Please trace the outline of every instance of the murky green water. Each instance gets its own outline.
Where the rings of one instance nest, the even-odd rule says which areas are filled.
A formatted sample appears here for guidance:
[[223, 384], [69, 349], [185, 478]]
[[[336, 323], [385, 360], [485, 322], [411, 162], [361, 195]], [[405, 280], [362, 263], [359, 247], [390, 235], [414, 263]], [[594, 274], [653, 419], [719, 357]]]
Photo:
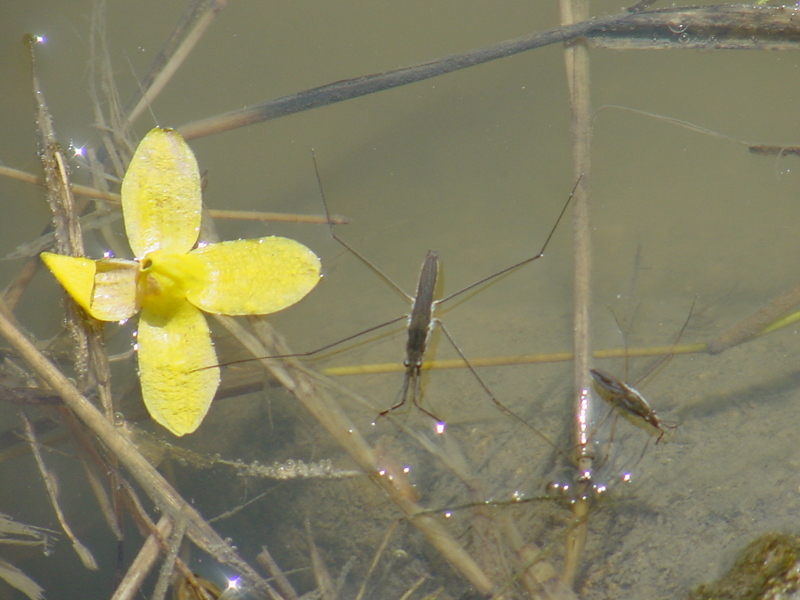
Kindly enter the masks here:
[[[538, 251], [572, 186], [568, 100], [561, 47], [553, 46], [399, 89], [191, 142], [208, 180], [205, 202], [214, 208], [320, 213], [322, 209], [310, 153], [314, 148], [329, 208], [354, 220], [339, 233], [410, 294], [426, 250], [438, 249], [445, 269], [444, 294]], [[604, 109], [596, 117], [593, 142], [594, 331], [596, 348], [622, 343], [609, 308], [631, 325], [630, 345], [670, 344], [695, 300], [697, 308], [682, 341], [706, 341], [796, 282], [800, 259], [794, 251], [800, 214], [797, 158], [754, 157], [741, 147], [628, 112]], [[790, 329], [715, 357], [675, 358], [643, 391], [661, 413], [682, 423], [673, 443], [650, 446], [636, 466], [645, 441], [641, 432], [621, 423], [615, 439], [620, 467], [632, 468], [634, 481], [594, 514], [578, 584], [579, 598], [676, 598], [725, 569], [740, 547], [767, 530], [795, 531], [798, 506], [796, 330]], [[345, 78], [389, 70], [556, 25], [557, 3], [355, 2], [269, 4], [232, 1], [152, 108], [137, 127], [141, 135], [156, 123], [172, 126]], [[798, 59], [789, 53], [594, 50], [592, 54], [592, 103], [621, 105], [682, 119], [751, 143], [797, 143], [800, 133], [796, 112]], [[250, 561], [267, 544], [285, 569], [309, 569], [304, 522], [307, 517], [334, 575], [352, 556], [358, 557], [342, 597], [352, 597], [386, 528], [399, 514], [368, 480], [272, 483], [174, 465], [177, 486], [209, 518], [267, 491], [269, 495], [216, 525]], [[96, 143], [87, 84], [90, 3], [17, 2], [0, 10], [3, 69], [0, 116], [1, 163], [38, 173], [32, 103], [23, 34], [32, 31], [49, 37], [40, 55], [40, 75], [62, 144]], [[544, 258], [442, 312], [447, 327], [469, 357], [570, 350], [571, 344], [571, 227], [565, 222]], [[308, 350], [404, 313], [406, 303], [331, 239], [323, 226], [219, 222], [223, 239], [278, 234], [298, 239], [321, 255], [326, 277], [307, 300], [273, 319], [294, 349]], [[506, 499], [513, 491], [536, 495], [557, 469], [546, 444], [495, 411], [467, 372], [434, 372], [425, 381], [430, 408], [450, 422], [450, 435], [462, 445], [488, 496]], [[323, 431], [286, 393], [220, 402], [199, 432], [180, 442], [199, 451], [249, 461], [344, 459]], [[43, 584], [48, 598], [107, 597], [112, 593], [113, 543], [75, 460], [52, 453], [46, 457], [61, 481], [64, 507], [79, 536], [103, 559], [100, 574], [83, 572], [63, 537], [50, 557], [0, 547], [0, 553]], [[564, 448], [569, 447], [569, 365], [497, 367], [480, 371], [496, 394]], [[184, 8], [177, 3], [141, 2], [108, 6], [111, 55], [123, 100], [127, 100]], [[350, 414], [374, 441], [410, 465], [425, 506], [464, 502], [465, 490], [449, 480], [438, 463], [386, 423], [372, 431], [369, 411], [352, 404]], [[406, 551], [368, 586], [372, 598], [396, 597], [427, 568], [438, 577], [422, 589], [459, 591], [454, 575], [410, 526], [403, 524], [388, 548]], [[58, 528], [30, 456], [3, 462], [0, 509], [27, 523]], [[49, 218], [41, 193], [29, 185], [2, 179], [1, 255], [38, 236]], [[23, 325], [42, 339], [56, 334], [61, 322], [60, 292], [48, 274], [40, 273], [16, 313]], [[539, 542], [557, 537], [570, 515], [556, 506], [532, 504], [512, 509], [525, 535]], [[402, 334], [338, 354], [324, 365], [401, 360]], [[402, 380], [395, 374], [344, 378], [341, 382], [383, 407], [390, 405]], [[196, 553], [191, 564], [209, 578], [224, 578], [225, 571]], [[17, 406], [0, 406], [6, 429], [17, 426]], [[20, 265], [3, 261], [0, 276], [5, 287]], [[437, 340], [437, 358], [456, 356], [444, 339]], [[603, 2], [592, 8], [595, 15], [613, 12], [619, 4]], [[313, 585], [306, 570], [296, 576], [301, 592]], [[620, 375], [626, 370], [622, 360], [599, 365]], [[407, 425], [427, 429], [430, 424], [412, 412]], [[634, 377], [647, 367], [634, 361], [629, 370]], [[463, 516], [453, 531], [464, 531], [469, 519]]]

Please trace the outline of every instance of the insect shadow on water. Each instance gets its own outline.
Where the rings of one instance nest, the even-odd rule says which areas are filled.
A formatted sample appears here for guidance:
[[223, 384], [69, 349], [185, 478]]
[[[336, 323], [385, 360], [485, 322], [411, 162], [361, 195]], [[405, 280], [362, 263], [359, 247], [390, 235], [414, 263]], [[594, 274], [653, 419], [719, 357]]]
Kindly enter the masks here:
[[[423, 263], [414, 297], [410, 296], [399, 286], [361, 254], [336, 234], [325, 197], [316, 160], [312, 153], [316, 175], [331, 234], [334, 239], [401, 295], [407, 298], [412, 307], [410, 312], [307, 352], [265, 357], [270, 358], [304, 358], [313, 356], [359, 337], [407, 319], [406, 357], [403, 364], [405, 369], [402, 387], [394, 403], [387, 409], [378, 413], [378, 417], [384, 416], [406, 404], [410, 399], [413, 405], [436, 422], [437, 433], [442, 433], [446, 426], [435, 414], [421, 405], [422, 396], [421, 377], [424, 357], [434, 326], [439, 327], [482, 389], [500, 411], [523, 424], [552, 445], [550, 440], [521, 417], [498, 400], [477, 372], [442, 322], [433, 315], [436, 307], [512, 271], [543, 257], [546, 249], [567, 209], [580, 181], [580, 177], [562, 208], [541, 249], [535, 254], [474, 282], [461, 289], [438, 300], [434, 299], [439, 267], [438, 252], [429, 250]], [[244, 359], [220, 363], [220, 367], [259, 359]]]

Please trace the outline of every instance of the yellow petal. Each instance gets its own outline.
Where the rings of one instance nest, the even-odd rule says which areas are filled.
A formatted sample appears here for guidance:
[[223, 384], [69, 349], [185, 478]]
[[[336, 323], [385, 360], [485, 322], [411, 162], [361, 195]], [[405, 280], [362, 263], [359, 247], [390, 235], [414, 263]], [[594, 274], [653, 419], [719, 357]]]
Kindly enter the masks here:
[[139, 145], [124, 177], [121, 189], [122, 207], [127, 236], [134, 254], [138, 259], [153, 251], [161, 249], [173, 253], [187, 253], [197, 241], [201, 220], [201, 190], [199, 172], [196, 160], [190, 148], [175, 130], [160, 128], [155, 128], [146, 135]]
[[66, 256], [47, 252], [42, 252], [40, 256], [42, 260], [73, 299], [85, 310], [91, 314], [91, 301], [94, 284], [94, 278], [96, 271], [95, 261], [87, 258]]
[[207, 413], [219, 384], [219, 367], [203, 368], [218, 363], [211, 339], [208, 325], [202, 313], [190, 303], [184, 301], [175, 305], [175, 311], [168, 315], [156, 314], [145, 305], [142, 310], [138, 330], [138, 348], [139, 372], [144, 403], [153, 419], [178, 437], [195, 431]]
[[231, 241], [201, 247], [192, 251], [188, 256], [200, 258], [205, 265], [208, 281], [206, 285], [198, 288], [187, 289], [187, 299], [204, 311], [231, 315], [266, 314], [278, 311], [297, 302], [316, 286], [320, 278], [320, 263], [318, 257], [310, 250], [295, 240], [278, 237], [267, 237], [259, 239]]
[[139, 264], [134, 261], [115, 259], [104, 259], [96, 261], [96, 272], [90, 314], [98, 319], [108, 321], [120, 321], [130, 318], [138, 312], [140, 307], [137, 291], [137, 278], [139, 271]]
[[95, 318], [106, 321], [121, 321], [134, 315], [139, 309], [136, 290], [136, 280], [139, 267], [136, 262], [113, 259], [106, 259], [95, 261], [87, 258], [66, 256], [45, 252], [41, 254], [42, 260], [74, 300], [88, 313]]

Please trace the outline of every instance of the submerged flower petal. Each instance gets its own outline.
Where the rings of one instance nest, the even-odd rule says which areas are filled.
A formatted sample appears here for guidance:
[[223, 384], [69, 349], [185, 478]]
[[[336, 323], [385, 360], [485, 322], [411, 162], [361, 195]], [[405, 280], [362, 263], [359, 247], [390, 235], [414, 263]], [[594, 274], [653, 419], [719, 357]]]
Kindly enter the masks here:
[[198, 238], [201, 221], [201, 186], [198, 166], [192, 151], [180, 135], [172, 129], [156, 128], [148, 133], [140, 143], [125, 174], [121, 188], [122, 211], [129, 243], [136, 257], [141, 258], [154, 250], [163, 250], [174, 253], [186, 253], [193, 247]]
[[153, 419], [178, 437], [196, 431], [209, 409], [220, 380], [219, 367], [206, 367], [216, 364], [217, 360], [205, 316], [193, 305], [184, 300], [175, 304], [173, 312], [166, 315], [152, 312], [147, 304], [143, 306], [138, 329], [138, 347], [139, 373], [144, 403]]
[[[268, 314], [281, 310], [298, 302], [316, 286], [320, 278], [320, 261], [312, 251], [295, 240], [273, 236], [264, 238], [223, 242], [198, 248], [189, 253], [189, 257], [200, 260], [205, 267], [205, 285], [187, 288], [187, 299], [199, 308], [207, 312], [231, 315]], [[202, 273], [202, 269], [194, 266], [196, 274]]]

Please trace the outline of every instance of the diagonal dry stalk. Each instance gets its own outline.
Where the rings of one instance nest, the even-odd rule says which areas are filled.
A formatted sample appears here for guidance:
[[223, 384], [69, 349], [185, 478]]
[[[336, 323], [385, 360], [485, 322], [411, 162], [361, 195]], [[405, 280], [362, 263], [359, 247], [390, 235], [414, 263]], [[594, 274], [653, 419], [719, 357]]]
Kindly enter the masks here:
[[279, 591], [286, 600], [299, 600], [298, 594], [286, 576], [272, 557], [266, 546], [262, 546], [262, 551], [258, 554], [257, 559], [259, 563], [271, 577]]
[[800, 303], [800, 283], [780, 294], [767, 304], [736, 324], [715, 337], [708, 345], [708, 351], [712, 354], [716, 354], [752, 339], [764, 333], [766, 328], [785, 316]]
[[[448, 56], [410, 67], [340, 81], [275, 99], [260, 104], [187, 123], [178, 128], [186, 140], [235, 129], [428, 79], [549, 45], [585, 38], [594, 46], [628, 50], [704, 49], [797, 50], [800, 45], [800, 26], [792, 12], [781, 7], [732, 5], [665, 9], [648, 11], [631, 10], [589, 20], [576, 18], [560, 27], [533, 33], [486, 47]], [[690, 29], [694, 34], [682, 39], [672, 31], [676, 25]]]
[[[402, 472], [387, 477], [377, 460], [374, 449], [369, 445], [341, 408], [314, 381], [295, 360], [286, 359], [282, 362], [272, 359], [261, 359], [262, 363], [303, 405], [328, 431], [337, 442], [375, 483], [384, 490], [392, 501], [455, 568], [479, 590], [485, 594], [491, 593], [495, 585], [483, 570], [437, 519], [424, 511], [406, 491], [412, 487]], [[216, 315], [217, 320], [230, 332], [255, 356], [286, 355], [291, 353], [264, 319], [250, 318], [259, 338], [246, 330], [233, 318]]]
[[167, 516], [163, 516], [156, 525], [157, 531], [148, 536], [130, 567], [118, 585], [111, 600], [130, 600], [140, 593], [140, 589], [144, 580], [160, 554], [159, 535], [161, 540], [167, 539], [172, 530], [172, 522]]
[[219, 13], [227, 6], [227, 0], [194, 0], [156, 58], [150, 71], [145, 77], [142, 82], [140, 95], [134, 98], [135, 104], [125, 119], [121, 130], [127, 130], [136, 120], [153, 102], [179, 68]]
[[205, 520], [196, 509], [186, 502], [151, 464], [117, 430], [74, 385], [70, 380], [37, 349], [33, 343], [4, 316], [0, 313], [0, 333], [30, 366], [39, 377], [61, 396], [65, 403], [108, 450], [116, 456], [160, 509], [174, 520], [184, 516], [187, 524], [187, 534], [196, 544], [222, 562], [230, 565], [241, 573], [255, 589], [266, 592], [268, 585]]
[[[505, 531], [515, 530], [508, 517], [502, 522], [494, 520], [490, 514], [479, 511], [471, 522], [476, 532], [485, 542], [478, 547], [483, 550], [480, 566], [432, 513], [417, 504], [416, 495], [404, 472], [386, 468], [379, 457], [380, 452], [370, 446], [336, 401], [320, 387], [320, 383], [332, 388], [321, 375], [309, 372], [294, 359], [261, 359], [261, 363], [298, 399], [372, 480], [387, 493], [388, 497], [405, 516], [436, 548], [444, 558], [478, 589], [486, 593], [496, 594], [502, 578], [505, 587], [509, 585], [508, 576], [497, 565], [489, 572], [487, 565], [500, 561], [500, 548], [506, 544], [492, 543], [506, 538]], [[217, 320], [255, 356], [286, 356], [292, 353], [266, 320], [255, 317], [249, 319], [256, 332], [256, 337], [231, 317], [217, 316]], [[458, 448], [436, 449], [427, 440], [400, 426], [463, 481], [476, 501], [481, 502], [483, 498], [477, 478], [470, 471]], [[538, 597], [537, 589], [548, 590], [546, 597], [567, 600], [575, 597], [569, 588], [560, 584], [554, 568], [544, 561], [539, 561], [537, 569], [526, 571], [528, 580], [535, 582], [530, 589], [533, 593], [532, 597]], [[532, 543], [522, 543], [529, 553], [538, 554], [538, 548]]]

